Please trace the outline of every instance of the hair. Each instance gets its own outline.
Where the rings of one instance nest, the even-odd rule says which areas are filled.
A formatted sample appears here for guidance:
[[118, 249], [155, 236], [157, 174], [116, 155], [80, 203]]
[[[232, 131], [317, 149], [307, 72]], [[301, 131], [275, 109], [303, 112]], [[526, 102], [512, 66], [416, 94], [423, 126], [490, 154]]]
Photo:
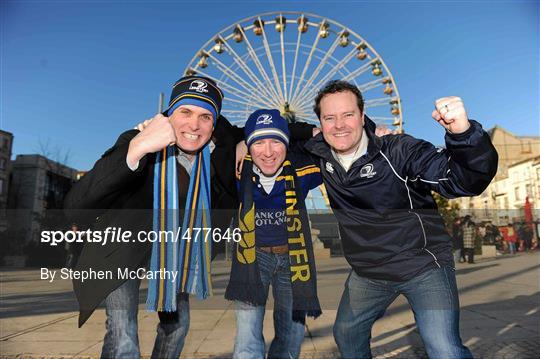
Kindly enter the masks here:
[[314, 111], [320, 120], [320, 103], [323, 97], [329, 94], [339, 93], [342, 92], [349, 91], [355, 95], [357, 99], [357, 104], [359, 109], [361, 113], [363, 113], [364, 107], [364, 102], [363, 97], [358, 87], [346, 81], [340, 80], [332, 80], [325, 85], [318, 93], [315, 99]]
[[466, 215], [463, 220], [464, 223], [462, 224], [469, 226], [474, 226], [475, 224], [476, 223], [472, 220], [472, 216], [470, 215]]

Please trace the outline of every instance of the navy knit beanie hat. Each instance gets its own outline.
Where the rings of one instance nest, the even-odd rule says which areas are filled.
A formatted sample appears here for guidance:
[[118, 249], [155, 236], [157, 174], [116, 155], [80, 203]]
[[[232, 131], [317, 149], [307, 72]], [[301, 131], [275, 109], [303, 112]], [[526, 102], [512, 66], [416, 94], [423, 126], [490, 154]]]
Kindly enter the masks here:
[[214, 124], [220, 114], [223, 97], [223, 93], [212, 79], [201, 76], [185, 76], [180, 79], [174, 84], [170, 99], [168, 108], [162, 113], [166, 116], [169, 116], [173, 113], [175, 109], [182, 105], [195, 105], [209, 110], [213, 115]]
[[287, 148], [288, 146], [290, 136], [287, 121], [281, 116], [279, 111], [274, 109], [260, 109], [251, 114], [245, 124], [244, 130], [247, 147], [249, 148], [253, 142], [263, 139], [270, 138], [276, 139], [284, 143]]

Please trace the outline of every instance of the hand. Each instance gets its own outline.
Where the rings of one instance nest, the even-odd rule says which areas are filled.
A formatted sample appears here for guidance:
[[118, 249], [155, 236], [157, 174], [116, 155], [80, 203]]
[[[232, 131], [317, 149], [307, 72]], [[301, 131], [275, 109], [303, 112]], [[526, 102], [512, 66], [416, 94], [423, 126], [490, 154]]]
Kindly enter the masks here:
[[140, 131], [141, 132], [152, 122], [153, 118], [149, 119], [144, 121], [144, 122], [138, 124], [133, 128]]
[[174, 145], [176, 142], [176, 138], [174, 130], [170, 122], [168, 117], [158, 114], [153, 118], [142, 123], [137, 126], [138, 127], [142, 125], [143, 128], [141, 132], [130, 141], [127, 157], [127, 160], [129, 164], [134, 166], [139, 160], [147, 154], [159, 151], [169, 145]]
[[235, 164], [236, 174], [238, 178], [240, 177], [242, 170], [243, 161], [245, 157], [248, 153], [248, 149], [246, 144], [245, 141], [240, 141], [236, 146], [236, 162]]
[[375, 130], [375, 134], [377, 137], [381, 137], [383, 136], [392, 134], [393, 135], [397, 134], [397, 130], [391, 130], [385, 125], [378, 125]]
[[462, 99], [454, 96], [441, 98], [435, 101], [435, 109], [432, 113], [432, 117], [448, 131], [454, 134], [464, 133], [470, 126], [468, 118]]

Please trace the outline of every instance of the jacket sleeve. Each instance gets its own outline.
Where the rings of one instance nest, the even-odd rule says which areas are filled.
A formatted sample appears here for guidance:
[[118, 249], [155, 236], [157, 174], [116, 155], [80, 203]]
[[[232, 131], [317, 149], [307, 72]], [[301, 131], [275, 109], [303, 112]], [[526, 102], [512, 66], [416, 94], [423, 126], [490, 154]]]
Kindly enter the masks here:
[[289, 124], [289, 128], [291, 140], [297, 141], [308, 140], [313, 137], [313, 129], [317, 126], [303, 122], [295, 122]]
[[243, 128], [239, 128], [239, 127], [231, 124], [224, 116], [220, 115], [216, 123], [216, 126], [213, 132], [213, 136], [219, 141], [224, 142], [228, 141], [232, 141], [232, 143], [236, 144], [244, 140], [244, 133]]
[[447, 133], [445, 137], [446, 148], [437, 148], [430, 143], [407, 136], [405, 147], [406, 152], [406, 173], [410, 181], [420, 181], [428, 185], [430, 189], [448, 198], [454, 198], [460, 196], [473, 196], [481, 194], [487, 187], [497, 172], [498, 156], [489, 136], [478, 122], [470, 120], [471, 125], [468, 130], [460, 134]]
[[307, 140], [302, 141], [294, 141], [289, 144], [288, 155], [296, 171], [298, 178], [302, 181], [302, 185], [306, 192], [319, 186], [322, 184], [322, 177], [319, 165], [319, 161], [310, 154], [304, 147]]
[[[130, 141], [139, 132], [136, 130], [130, 130], [120, 135], [114, 146], [105, 152], [90, 171], [81, 178], [72, 188], [67, 195], [64, 202], [64, 208], [67, 216], [73, 220], [77, 219], [72, 210], [103, 210], [109, 208], [111, 204], [122, 190], [126, 188], [126, 185], [140, 176], [147, 162], [147, 155], [140, 160], [137, 170], [133, 171], [127, 166], [126, 159]], [[91, 211], [94, 217], [101, 214], [95, 211]]]

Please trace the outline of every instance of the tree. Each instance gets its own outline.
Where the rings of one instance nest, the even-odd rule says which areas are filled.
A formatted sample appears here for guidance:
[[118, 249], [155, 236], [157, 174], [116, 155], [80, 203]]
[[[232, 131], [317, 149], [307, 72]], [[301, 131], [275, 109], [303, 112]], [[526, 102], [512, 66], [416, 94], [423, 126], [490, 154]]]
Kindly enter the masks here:
[[435, 192], [432, 193], [438, 207], [439, 214], [441, 215], [445, 223], [447, 229], [451, 234], [451, 229], [455, 219], [459, 217], [459, 203], [452, 203], [446, 198]]

